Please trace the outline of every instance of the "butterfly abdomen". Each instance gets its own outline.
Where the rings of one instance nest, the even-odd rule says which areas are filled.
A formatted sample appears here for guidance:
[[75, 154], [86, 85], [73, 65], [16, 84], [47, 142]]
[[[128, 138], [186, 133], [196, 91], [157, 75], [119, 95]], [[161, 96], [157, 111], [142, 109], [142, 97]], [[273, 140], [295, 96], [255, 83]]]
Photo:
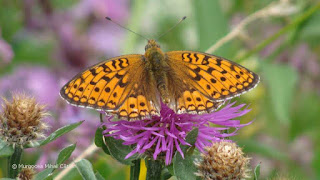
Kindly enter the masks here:
[[169, 66], [165, 60], [165, 56], [158, 45], [154, 42], [152, 41], [148, 43], [145, 54], [146, 60], [146, 67], [150, 74], [154, 80], [161, 97], [163, 103], [167, 104], [171, 101], [169, 101], [168, 80], [167, 73], [168, 75]]

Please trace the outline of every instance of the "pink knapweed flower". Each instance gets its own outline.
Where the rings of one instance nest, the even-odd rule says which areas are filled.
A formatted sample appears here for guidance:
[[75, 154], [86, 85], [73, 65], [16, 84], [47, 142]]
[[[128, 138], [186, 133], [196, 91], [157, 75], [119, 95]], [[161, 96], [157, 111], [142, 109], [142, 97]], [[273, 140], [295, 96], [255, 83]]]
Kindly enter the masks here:
[[[198, 128], [198, 136], [195, 145], [201, 152], [204, 152], [204, 148], [211, 145], [213, 142], [222, 140], [223, 138], [235, 135], [239, 129], [251, 123], [241, 124], [239, 120], [233, 120], [251, 111], [245, 107], [245, 104], [234, 106], [235, 102], [228, 104], [220, 110], [206, 114], [177, 114], [165, 105], [163, 105], [159, 116], [153, 116], [148, 119], [133, 121], [127, 121], [123, 120], [117, 121], [111, 121], [113, 117], [109, 117], [103, 125], [108, 128], [104, 131], [105, 136], [110, 136], [116, 139], [120, 139], [124, 141], [123, 145], [134, 145], [135, 149], [126, 156], [127, 159], [136, 153], [144, 154], [143, 153], [151, 154], [156, 161], [159, 155], [165, 159], [166, 166], [171, 163], [174, 154], [177, 150], [183, 158], [184, 155], [179, 145], [191, 145], [185, 141], [185, 139], [188, 133], [195, 128]], [[231, 129], [233, 132], [227, 133], [223, 131]], [[220, 125], [218, 127], [213, 125]]]

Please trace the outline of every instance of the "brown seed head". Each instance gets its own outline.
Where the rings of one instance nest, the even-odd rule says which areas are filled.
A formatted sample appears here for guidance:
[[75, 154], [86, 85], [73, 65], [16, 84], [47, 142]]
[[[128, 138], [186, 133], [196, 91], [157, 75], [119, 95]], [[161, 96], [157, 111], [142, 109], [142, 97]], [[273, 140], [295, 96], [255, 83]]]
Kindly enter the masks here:
[[18, 175], [17, 179], [20, 180], [32, 180], [35, 174], [35, 171], [33, 169], [27, 168], [23, 168]]
[[12, 103], [3, 98], [4, 103], [2, 105], [3, 110], [0, 114], [0, 137], [1, 137], [10, 144], [14, 145], [18, 145], [22, 146], [40, 137], [43, 137], [43, 130], [47, 129], [47, 125], [41, 120], [49, 114], [44, 110], [44, 105], [39, 105], [33, 97], [29, 97], [23, 94], [15, 94], [13, 97]]
[[249, 178], [248, 172], [250, 171], [248, 167], [250, 158], [244, 156], [244, 154], [241, 149], [235, 143], [226, 141], [222, 141], [220, 142], [216, 142], [212, 144], [212, 146], [207, 148], [207, 154], [201, 154], [203, 159], [199, 162], [194, 163], [198, 166], [198, 171], [196, 175], [201, 177], [206, 180], [237, 180]]

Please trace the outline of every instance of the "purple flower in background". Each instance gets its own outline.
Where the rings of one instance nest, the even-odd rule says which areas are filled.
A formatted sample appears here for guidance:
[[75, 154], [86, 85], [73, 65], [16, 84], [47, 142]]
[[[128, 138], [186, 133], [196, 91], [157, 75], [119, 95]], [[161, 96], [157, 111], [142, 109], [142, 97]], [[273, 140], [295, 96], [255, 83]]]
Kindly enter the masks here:
[[[120, 139], [124, 141], [123, 145], [136, 145], [136, 148], [125, 157], [128, 158], [136, 153], [144, 153], [147, 151], [153, 153], [153, 157], [156, 161], [158, 155], [165, 156], [165, 162], [168, 166], [171, 162], [175, 151], [178, 151], [183, 158], [185, 156], [179, 146], [181, 145], [190, 145], [185, 140], [186, 136], [192, 129], [197, 128], [199, 129], [198, 136], [195, 146], [202, 152], [204, 152], [204, 147], [209, 146], [214, 141], [219, 141], [226, 137], [235, 135], [240, 128], [249, 124], [240, 124], [240, 120], [232, 120], [249, 112], [250, 110], [246, 108], [242, 109], [246, 104], [243, 104], [232, 107], [235, 103], [235, 102], [228, 104], [220, 110], [209, 114], [196, 115], [192, 114], [177, 114], [172, 110], [163, 104], [160, 116], [154, 116], [150, 119], [139, 120], [135, 121], [128, 121], [122, 120], [113, 122], [111, 116], [104, 125], [108, 128], [104, 132], [106, 136], [110, 136], [116, 139]], [[232, 133], [222, 133], [221, 131], [227, 130], [231, 128], [236, 128]], [[212, 127], [211, 124], [218, 125], [222, 127]]]
[[129, 13], [129, 1], [127, 0], [116, 0], [118, 1], [110, 0], [81, 0], [79, 4], [74, 7], [73, 14], [76, 18], [81, 19], [88, 16], [93, 15], [99, 19], [104, 19], [105, 16], [109, 16], [115, 19], [120, 20], [126, 19]]
[[10, 45], [4, 40], [0, 37], [0, 64], [2, 60], [3, 63], [9, 63], [13, 57], [14, 55], [14, 54]]
[[104, 23], [96, 23], [92, 24], [92, 25], [88, 31], [88, 37], [90, 45], [96, 52], [97, 54], [101, 54], [101, 55], [110, 57], [119, 55], [119, 51], [120, 51], [123, 45], [123, 39], [125, 34], [123, 29], [120, 28], [111, 23], [111, 25], [106, 22], [102, 22]]
[[55, 21], [54, 27], [56, 27], [55, 32], [59, 40], [60, 46], [59, 55], [61, 56], [57, 59], [61, 59], [63, 60], [69, 65], [71, 65], [71, 67], [82, 68], [86, 66], [87, 64], [88, 59], [88, 55], [90, 51], [90, 49], [87, 42], [87, 38], [85, 35], [81, 35], [76, 33], [75, 24], [72, 22], [63, 22]]
[[35, 97], [40, 103], [47, 104], [49, 108], [54, 107], [56, 103], [59, 96], [57, 92], [59, 92], [59, 85], [58, 80], [52, 71], [46, 68], [40, 67], [27, 67], [17, 67], [12, 74], [7, 75], [1, 77], [0, 82], [0, 94], [5, 96], [9, 96], [11, 92], [22, 91]]
[[[311, 51], [309, 46], [306, 44], [300, 44], [292, 51], [293, 52], [286, 55], [290, 57], [285, 58], [288, 59], [290, 64], [297, 69], [302, 72], [305, 72], [313, 77], [319, 77], [320, 73], [320, 64], [318, 60], [317, 59], [317, 55]], [[308, 59], [308, 61], [304, 61], [307, 59]]]

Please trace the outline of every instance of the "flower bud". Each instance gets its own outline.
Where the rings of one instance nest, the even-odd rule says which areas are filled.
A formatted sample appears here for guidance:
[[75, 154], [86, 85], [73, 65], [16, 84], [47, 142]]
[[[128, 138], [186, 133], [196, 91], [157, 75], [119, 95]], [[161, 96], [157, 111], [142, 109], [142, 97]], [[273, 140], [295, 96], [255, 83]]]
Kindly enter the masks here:
[[3, 98], [4, 103], [2, 105], [3, 110], [0, 114], [0, 138], [4, 139], [8, 143], [14, 145], [18, 145], [23, 146], [39, 138], [44, 137], [43, 132], [48, 127], [43, 121], [44, 117], [48, 116], [48, 113], [44, 110], [44, 106], [38, 104], [34, 98], [21, 94], [14, 94], [13, 97], [12, 103]]
[[206, 180], [234, 179], [237, 180], [249, 178], [248, 171], [249, 173], [248, 163], [249, 165], [249, 158], [244, 156], [244, 154], [241, 149], [235, 143], [226, 141], [214, 142], [211, 147], [206, 148], [206, 153], [201, 155], [203, 159], [199, 162], [195, 163], [198, 168], [196, 175], [201, 177]]
[[35, 174], [35, 171], [33, 169], [27, 168], [23, 168], [18, 175], [17, 179], [20, 180], [32, 180]]

